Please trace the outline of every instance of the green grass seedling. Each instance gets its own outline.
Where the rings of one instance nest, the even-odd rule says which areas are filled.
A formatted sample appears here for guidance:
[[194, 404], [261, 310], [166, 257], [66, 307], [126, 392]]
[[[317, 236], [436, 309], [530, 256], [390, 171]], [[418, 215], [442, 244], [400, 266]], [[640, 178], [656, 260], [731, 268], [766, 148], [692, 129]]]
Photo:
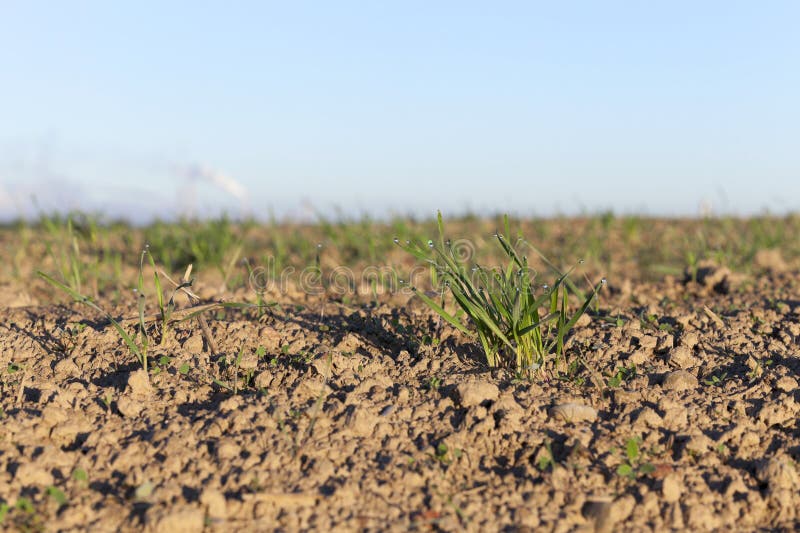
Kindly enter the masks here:
[[130, 351], [140, 363], [146, 372], [147, 369], [147, 355], [146, 357], [148, 343], [146, 334], [141, 342], [137, 341], [143, 322], [143, 303], [140, 304], [140, 325], [136, 335], [132, 336], [125, 330], [119, 322], [106, 311], [89, 298], [83, 295], [57, 280], [41, 271], [37, 271], [37, 275], [46, 281], [54, 287], [66, 293], [74, 299], [72, 300], [87, 306], [101, 314], [111, 323]]
[[[505, 235], [497, 233], [495, 237], [508, 263], [502, 268], [487, 268], [477, 264], [471, 266], [454, 248], [449, 239], [445, 239], [442, 215], [438, 213], [439, 243], [429, 240], [426, 246], [419, 242], [396, 243], [417, 258], [430, 266], [432, 283], [435, 287], [448, 288], [460, 310], [459, 314], [445, 311], [445, 290], [438, 302], [424, 292], [413, 288], [418, 296], [443, 319], [461, 332], [480, 340], [489, 367], [506, 367], [521, 373], [531, 374], [542, 369], [547, 361], [563, 359], [565, 336], [588, 308], [605, 281], [598, 282], [575, 311], [570, 311], [570, 294], [577, 294], [567, 279], [574, 268], [562, 273], [550, 261], [544, 261], [553, 270], [556, 280], [549, 286], [545, 285], [540, 292], [535, 285], [536, 273], [529, 267], [527, 258], [516, 250], [524, 241], [509, 243]], [[466, 315], [476, 331], [472, 331], [459, 320], [462, 314]], [[505, 232], [509, 235], [508, 217], [505, 217]]]
[[[91, 299], [64, 283], [41, 271], [37, 271], [37, 275], [54, 287], [66, 293], [75, 301], [89, 307], [104, 316], [115, 329], [131, 353], [139, 362], [144, 370], [148, 372], [148, 349], [151, 343], [151, 335], [148, 323], [159, 322], [162, 343], [167, 333], [169, 324], [197, 318], [202, 324], [202, 313], [228, 308], [238, 308], [253, 307], [252, 304], [233, 302], [222, 302], [198, 305], [176, 311], [174, 303], [175, 295], [180, 291], [187, 291], [192, 284], [192, 280], [183, 279], [176, 284], [169, 299], [165, 300], [160, 277], [153, 258], [147, 247], [140, 256], [140, 268], [136, 290], [138, 315], [135, 319], [116, 319]], [[154, 316], [146, 315], [144, 272], [145, 257], [152, 268], [159, 312]], [[129, 335], [124, 326], [132, 323], [136, 324], [136, 332]]]

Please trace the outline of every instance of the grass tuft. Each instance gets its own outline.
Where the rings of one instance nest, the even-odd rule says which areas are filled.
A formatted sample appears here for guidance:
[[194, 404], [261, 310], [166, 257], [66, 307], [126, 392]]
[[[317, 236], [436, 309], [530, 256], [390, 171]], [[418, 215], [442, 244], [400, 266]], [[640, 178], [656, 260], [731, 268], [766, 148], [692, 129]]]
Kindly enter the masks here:
[[[497, 232], [495, 237], [507, 261], [505, 267], [489, 268], [477, 264], [469, 265], [469, 259], [445, 237], [442, 216], [439, 212], [438, 217], [439, 242], [395, 241], [399, 246], [430, 266], [432, 285], [442, 288], [440, 302], [412, 286], [417, 296], [446, 321], [461, 332], [480, 339], [488, 366], [510, 368], [519, 373], [530, 375], [543, 369], [548, 362], [563, 359], [565, 338], [577, 321], [587, 310], [606, 280], [599, 281], [587, 295], [582, 296], [582, 302], [575, 310], [571, 310], [571, 295], [580, 296], [573, 284], [569, 283], [568, 278], [574, 267], [563, 273], [542, 256], [544, 261], [554, 273], [555, 279], [551, 284], [537, 287], [537, 273], [529, 267], [528, 260], [518, 249], [524, 244], [536, 250], [522, 239], [512, 244], [506, 236], [510, 234], [508, 216], [504, 218], [505, 234]], [[445, 309], [445, 289], [449, 289], [460, 311], [452, 314]], [[470, 329], [461, 322], [461, 315], [466, 315], [474, 330]]]

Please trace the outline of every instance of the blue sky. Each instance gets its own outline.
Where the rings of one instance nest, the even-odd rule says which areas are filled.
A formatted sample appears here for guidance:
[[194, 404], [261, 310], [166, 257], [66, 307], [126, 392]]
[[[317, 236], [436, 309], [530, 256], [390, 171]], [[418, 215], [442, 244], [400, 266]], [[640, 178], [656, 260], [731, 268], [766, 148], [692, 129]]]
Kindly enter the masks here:
[[474, 211], [543, 215], [612, 209], [620, 213], [678, 214], [783, 212], [800, 210], [800, 32], [800, 2], [738, 2], [366, 2], [2, 2], [0, 8], [0, 214], [2, 219], [35, 212], [31, 199], [35, 195], [39, 209], [88, 208], [134, 219], [244, 212], [258, 216], [308, 216], [312, 209], [330, 213], [336, 206], [349, 216]]

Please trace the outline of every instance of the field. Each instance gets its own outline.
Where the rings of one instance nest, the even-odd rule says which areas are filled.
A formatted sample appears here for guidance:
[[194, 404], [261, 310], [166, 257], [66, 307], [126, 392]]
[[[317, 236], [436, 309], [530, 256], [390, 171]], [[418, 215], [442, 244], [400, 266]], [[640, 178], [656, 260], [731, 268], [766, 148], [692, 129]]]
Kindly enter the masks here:
[[523, 237], [551, 262], [526, 247], [537, 292], [571, 267], [569, 311], [589, 302], [563, 339], [563, 357], [545, 357], [539, 368], [490, 367], [466, 315], [455, 317], [468, 331], [462, 331], [426, 304], [426, 298], [455, 313], [453, 298], [430, 278], [430, 269], [404, 245], [438, 240], [436, 221], [326, 221], [304, 224], [217, 221], [161, 223], [142, 228], [100, 223], [88, 216], [54, 217], [2, 227], [0, 371], [0, 528], [13, 530], [190, 531], [318, 530], [323, 531], [533, 531], [796, 530], [800, 525], [800, 392], [800, 216], [674, 220], [607, 216], [509, 221], [510, 233], [501, 218], [445, 219], [445, 233], [464, 263], [503, 267], [506, 258], [495, 234]]

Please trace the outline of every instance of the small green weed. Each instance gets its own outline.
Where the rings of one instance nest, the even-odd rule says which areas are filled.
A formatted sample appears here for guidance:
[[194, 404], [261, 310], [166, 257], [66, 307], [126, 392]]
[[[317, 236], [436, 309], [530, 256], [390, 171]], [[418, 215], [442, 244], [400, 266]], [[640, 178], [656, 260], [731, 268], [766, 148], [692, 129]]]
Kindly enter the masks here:
[[625, 457], [626, 461], [617, 467], [617, 474], [632, 481], [636, 480], [639, 475], [645, 475], [654, 472], [655, 468], [651, 463], [642, 461], [640, 446], [642, 439], [634, 437], [627, 440], [625, 444]]
[[433, 458], [444, 465], [449, 465], [455, 460], [459, 459], [463, 453], [462, 449], [455, 448], [451, 451], [445, 443], [441, 442], [436, 446]]
[[428, 390], [432, 392], [436, 391], [440, 388], [441, 384], [441, 379], [435, 376], [430, 376], [425, 382], [425, 386]]
[[76, 481], [80, 486], [84, 487], [88, 486], [88, 476], [87, 471], [80, 467], [76, 467], [72, 473], [72, 479]]
[[47, 494], [57, 503], [59, 507], [66, 505], [68, 502], [67, 498], [64, 492], [60, 489], [53, 485], [49, 485], [46, 490]]
[[712, 374], [709, 378], [704, 380], [703, 383], [709, 386], [721, 386], [727, 378], [728, 376], [727, 372], [719, 374]]
[[609, 388], [614, 388], [619, 387], [621, 383], [629, 381], [637, 376], [637, 369], [635, 363], [627, 367], [619, 367], [614, 375], [609, 378], [607, 382]]
[[557, 463], [552, 449], [552, 445], [550, 441], [546, 441], [538, 455], [536, 462], [537, 467], [540, 471], [544, 471], [555, 468]]

